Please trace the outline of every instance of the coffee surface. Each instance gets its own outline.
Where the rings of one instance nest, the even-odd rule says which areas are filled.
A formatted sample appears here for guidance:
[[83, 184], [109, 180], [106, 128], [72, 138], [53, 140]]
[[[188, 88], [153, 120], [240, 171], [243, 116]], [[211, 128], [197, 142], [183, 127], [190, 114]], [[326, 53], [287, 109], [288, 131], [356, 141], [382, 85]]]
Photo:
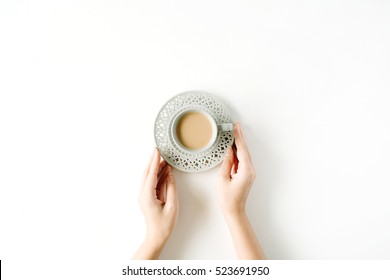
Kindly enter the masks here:
[[188, 112], [182, 116], [178, 122], [176, 129], [177, 138], [183, 146], [189, 149], [200, 149], [206, 146], [209, 142], [212, 136], [213, 129], [211, 124], [207, 116], [199, 112]]

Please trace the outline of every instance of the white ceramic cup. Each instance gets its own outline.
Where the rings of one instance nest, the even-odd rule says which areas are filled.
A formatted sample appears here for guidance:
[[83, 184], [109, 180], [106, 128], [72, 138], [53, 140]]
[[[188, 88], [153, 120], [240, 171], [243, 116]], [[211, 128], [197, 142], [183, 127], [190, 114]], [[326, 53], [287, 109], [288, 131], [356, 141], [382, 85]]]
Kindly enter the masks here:
[[[190, 109], [185, 109], [181, 111], [175, 116], [173, 117], [172, 121], [171, 130], [170, 132], [173, 140], [178, 147], [183, 150], [187, 152], [202, 152], [208, 149], [214, 145], [220, 132], [229, 131], [233, 131], [233, 124], [229, 123], [217, 124], [214, 118], [207, 112], [201, 109], [197, 108], [188, 108]], [[212, 131], [210, 139], [207, 145], [203, 146], [202, 148], [196, 149], [191, 149], [183, 145], [180, 141], [177, 135], [177, 126], [181, 118], [186, 114], [192, 112], [197, 112], [202, 114], [207, 117], [211, 125]]]

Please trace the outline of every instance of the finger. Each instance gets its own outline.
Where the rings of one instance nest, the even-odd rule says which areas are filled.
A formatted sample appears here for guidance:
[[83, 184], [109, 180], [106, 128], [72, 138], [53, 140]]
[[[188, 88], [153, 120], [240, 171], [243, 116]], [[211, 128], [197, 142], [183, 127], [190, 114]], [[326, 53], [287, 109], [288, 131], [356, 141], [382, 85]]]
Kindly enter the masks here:
[[[231, 176], [232, 175], [236, 174], [238, 169], [238, 165], [239, 163], [237, 158], [234, 152], [233, 156], [233, 164], [231, 172]], [[234, 151], [234, 149], [232, 150]]]
[[147, 189], [154, 198], [156, 196], [156, 192], [157, 176], [158, 170], [160, 163], [160, 153], [156, 148], [156, 151], [153, 156], [152, 163], [151, 161], [150, 166], [148, 174], [146, 178], [145, 177], [144, 185], [146, 189]]
[[230, 180], [231, 178], [231, 172], [233, 164], [233, 150], [231, 146], [229, 146], [226, 151], [225, 157], [223, 161], [222, 165], [220, 168], [219, 175], [223, 178], [227, 180]]
[[177, 206], [178, 204], [178, 196], [177, 192], [176, 183], [173, 173], [170, 172], [167, 177], [166, 180], [167, 185], [166, 192], [166, 205], [169, 204], [167, 205]]
[[149, 171], [147, 176], [146, 179], [145, 185], [149, 186], [149, 188], [153, 189], [156, 187], [158, 171], [160, 163], [160, 153], [156, 148], [152, 161], [150, 165]]
[[156, 198], [162, 203], [164, 203], [164, 192], [166, 187], [164, 182], [160, 183], [156, 188]]
[[148, 161], [146, 168], [145, 168], [143, 176], [144, 180], [146, 179], [149, 173], [150, 168], [151, 164], [156, 152], [156, 147], [155, 149], [154, 147], [153, 152], [149, 160]]
[[162, 159], [159, 164], [159, 174], [161, 170], [167, 163], [164, 159], [163, 159]]
[[158, 179], [158, 183], [160, 183], [164, 180], [164, 176], [165, 178], [171, 171], [172, 170], [170, 166], [167, 164], [160, 173]]
[[237, 158], [240, 163], [244, 165], [248, 165], [252, 162], [251, 161], [247, 145], [244, 138], [242, 133], [241, 126], [238, 122], [234, 127], [235, 144], [237, 149]]
[[171, 168], [168, 164], [167, 167], [164, 172], [161, 176], [157, 184], [156, 189], [157, 198], [162, 202], [164, 202], [164, 193], [166, 190], [166, 182], [168, 174], [171, 172]]
[[160, 153], [158, 149], [156, 149], [156, 151], [154, 155], [149, 172], [149, 176], [150, 175], [154, 177], [158, 175], [159, 168], [160, 164]]
[[166, 162], [165, 161], [165, 160], [161, 161], [160, 163], [158, 175], [158, 179], [159, 181], [162, 175], [163, 175], [165, 171], [168, 166]]

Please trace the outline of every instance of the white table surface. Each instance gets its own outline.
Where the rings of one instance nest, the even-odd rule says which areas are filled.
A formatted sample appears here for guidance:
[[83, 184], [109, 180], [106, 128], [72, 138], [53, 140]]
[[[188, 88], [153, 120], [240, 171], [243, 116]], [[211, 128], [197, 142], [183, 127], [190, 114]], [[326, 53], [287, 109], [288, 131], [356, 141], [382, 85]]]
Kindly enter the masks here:
[[[390, 180], [389, 175], [390, 159], [390, 1], [279, 1], [29, 1], [3, 0], [0, 4], [0, 243], [0, 260], [19, 260], [33, 271], [39, 271], [39, 264], [43, 259], [53, 267], [61, 263], [71, 262], [82, 271], [86, 265], [108, 257], [122, 263], [129, 260], [145, 234], [143, 219], [137, 203], [141, 174], [154, 146], [153, 125], [157, 113], [166, 100], [180, 92], [197, 89], [212, 93], [224, 101], [231, 111], [234, 119], [241, 121], [258, 174], [247, 205], [251, 221], [268, 257], [274, 259], [390, 259]], [[186, 174], [175, 170], [180, 198], [180, 215], [177, 226], [161, 257], [167, 259], [235, 259], [234, 250], [228, 230], [216, 203], [215, 184], [218, 168], [199, 174]]]

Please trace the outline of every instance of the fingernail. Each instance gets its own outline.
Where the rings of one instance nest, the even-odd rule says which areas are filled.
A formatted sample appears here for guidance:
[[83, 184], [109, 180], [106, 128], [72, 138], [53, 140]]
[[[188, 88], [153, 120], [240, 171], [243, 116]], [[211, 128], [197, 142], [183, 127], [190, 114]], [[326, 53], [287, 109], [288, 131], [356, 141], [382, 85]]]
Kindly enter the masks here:
[[175, 182], [174, 176], [173, 173], [169, 173], [169, 181], [173, 183], [174, 182]]

